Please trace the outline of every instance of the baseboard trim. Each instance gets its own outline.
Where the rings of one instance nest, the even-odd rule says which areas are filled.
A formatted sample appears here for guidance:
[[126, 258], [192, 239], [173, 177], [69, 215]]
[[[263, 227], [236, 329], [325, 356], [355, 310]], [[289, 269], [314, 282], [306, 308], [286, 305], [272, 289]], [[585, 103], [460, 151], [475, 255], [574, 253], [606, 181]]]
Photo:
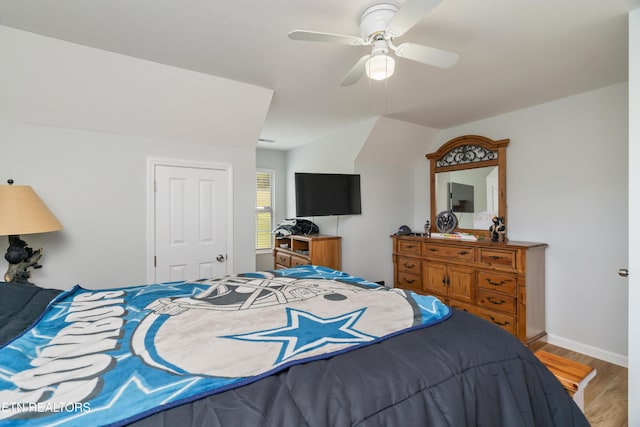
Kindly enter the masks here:
[[547, 334], [546, 341], [550, 344], [554, 345], [599, 359], [627, 368], [628, 368], [628, 357], [626, 356], [615, 353], [581, 343], [551, 334]]

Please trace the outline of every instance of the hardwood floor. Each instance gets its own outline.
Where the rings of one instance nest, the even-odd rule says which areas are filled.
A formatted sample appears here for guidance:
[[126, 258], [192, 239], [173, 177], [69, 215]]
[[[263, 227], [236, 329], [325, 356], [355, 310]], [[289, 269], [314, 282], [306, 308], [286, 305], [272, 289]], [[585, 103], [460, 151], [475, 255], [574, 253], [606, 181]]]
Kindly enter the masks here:
[[535, 343], [529, 348], [534, 352], [540, 349], [583, 363], [596, 368], [597, 372], [596, 376], [590, 381], [585, 390], [585, 414], [592, 427], [628, 427], [628, 369], [626, 368], [543, 342], [544, 343]]

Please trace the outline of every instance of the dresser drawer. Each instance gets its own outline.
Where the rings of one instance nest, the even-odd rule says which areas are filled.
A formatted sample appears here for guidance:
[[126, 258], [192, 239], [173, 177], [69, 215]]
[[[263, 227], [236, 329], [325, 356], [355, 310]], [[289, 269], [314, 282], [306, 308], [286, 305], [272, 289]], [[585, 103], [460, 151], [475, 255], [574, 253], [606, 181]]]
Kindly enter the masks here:
[[291, 267], [291, 255], [279, 252], [276, 252], [275, 259], [275, 263], [282, 266], [287, 267]]
[[482, 309], [480, 307], [472, 313], [502, 328], [513, 335], [516, 335], [516, 323], [515, 316]]
[[450, 261], [454, 260], [469, 263], [473, 263], [474, 259], [474, 253], [472, 248], [462, 247], [458, 246], [436, 245], [425, 243], [423, 249], [424, 256], [430, 259], [436, 259]]
[[406, 240], [398, 240], [398, 251], [399, 253], [415, 255], [420, 255], [420, 243], [416, 241]]
[[513, 269], [517, 269], [516, 260], [516, 250], [487, 249], [489, 248], [479, 248], [479, 263], [487, 265], [497, 267], [503, 267]]
[[498, 310], [510, 313], [516, 313], [516, 300], [515, 296], [511, 296], [485, 290], [486, 289], [479, 289], [478, 292], [477, 301], [478, 305], [487, 307], [492, 310]]
[[409, 289], [413, 290], [417, 292], [425, 292], [422, 288], [422, 280], [421, 275], [407, 273], [398, 271], [397, 276], [397, 282], [398, 280], [397, 286], [404, 289]]
[[309, 265], [310, 263], [309, 259], [307, 258], [292, 256], [290, 257], [291, 261], [290, 263], [291, 267], [293, 267], [305, 265]]
[[515, 276], [484, 271], [478, 271], [477, 281], [478, 287], [494, 291], [497, 291], [515, 295], [517, 286], [517, 280]]
[[421, 261], [410, 258], [404, 257], [398, 257], [397, 262], [397, 267], [399, 272], [413, 274], [421, 274]]
[[456, 300], [446, 298], [444, 301], [446, 301], [445, 304], [452, 308], [453, 308], [467, 312], [472, 314], [476, 314], [477, 310], [477, 307], [473, 305], [460, 302]]

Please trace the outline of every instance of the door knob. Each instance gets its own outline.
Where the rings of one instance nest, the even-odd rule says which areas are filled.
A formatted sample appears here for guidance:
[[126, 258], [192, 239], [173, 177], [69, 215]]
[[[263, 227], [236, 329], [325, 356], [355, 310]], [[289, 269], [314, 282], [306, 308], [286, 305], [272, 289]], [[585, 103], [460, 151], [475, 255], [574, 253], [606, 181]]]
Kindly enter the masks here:
[[624, 277], [628, 277], [629, 274], [628, 269], [624, 268], [622, 268], [618, 270], [618, 272], [619, 276]]
[[220, 262], [224, 262], [226, 258], [226, 256], [222, 254], [219, 254], [216, 258], [217, 261]]

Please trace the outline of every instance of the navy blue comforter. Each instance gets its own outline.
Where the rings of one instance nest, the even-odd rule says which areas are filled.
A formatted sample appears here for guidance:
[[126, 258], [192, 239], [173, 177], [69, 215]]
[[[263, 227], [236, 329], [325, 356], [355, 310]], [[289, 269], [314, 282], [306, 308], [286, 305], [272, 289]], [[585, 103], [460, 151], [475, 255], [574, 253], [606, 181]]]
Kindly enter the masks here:
[[[217, 394], [152, 415], [133, 424], [137, 427], [158, 426], [303, 426], [589, 426], [587, 420], [557, 380], [535, 356], [515, 338], [494, 325], [467, 313], [454, 309], [451, 317], [442, 323], [393, 337], [384, 341], [327, 359], [296, 365], [251, 384]], [[0, 339], [5, 343], [33, 322], [48, 303], [58, 292], [24, 285], [2, 284], [0, 288]]]
[[293, 367], [255, 383], [158, 414], [135, 423], [136, 427], [166, 425], [299, 427], [304, 426], [480, 426], [495, 427], [529, 426], [550, 427], [589, 426], [587, 420], [557, 380], [537, 358], [515, 338], [492, 324], [465, 312], [454, 309], [451, 317], [442, 323], [395, 337], [374, 345], [328, 359]]

